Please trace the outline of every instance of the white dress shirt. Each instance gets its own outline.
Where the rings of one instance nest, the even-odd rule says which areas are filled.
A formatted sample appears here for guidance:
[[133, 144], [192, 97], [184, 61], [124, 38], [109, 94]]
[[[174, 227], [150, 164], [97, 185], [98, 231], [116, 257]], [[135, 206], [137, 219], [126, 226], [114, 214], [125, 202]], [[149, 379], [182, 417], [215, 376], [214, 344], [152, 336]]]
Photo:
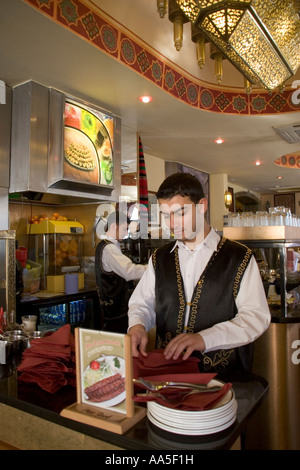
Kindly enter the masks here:
[[[229, 349], [250, 343], [260, 336], [267, 328], [270, 322], [270, 314], [259, 270], [255, 258], [251, 257], [241, 282], [239, 292], [235, 300], [238, 312], [232, 320], [222, 322], [200, 332], [206, 346], [205, 352], [221, 349]], [[190, 303], [195, 286], [213, 253], [217, 248], [220, 237], [212, 228], [205, 240], [192, 251], [182, 242], [177, 241], [173, 249], [178, 246], [179, 261], [181, 273], [184, 283], [186, 301]], [[155, 275], [151, 257], [149, 261], [147, 271], [131, 296], [129, 303], [129, 329], [136, 324], [142, 324], [148, 332], [155, 324]], [[185, 324], [187, 324], [189, 315], [189, 305], [186, 309]]]
[[102, 239], [106, 239], [112, 242], [107, 244], [108, 245], [104, 247], [102, 255], [102, 264], [105, 271], [110, 272], [114, 272], [127, 281], [135, 280], [139, 280], [143, 275], [147, 267], [147, 265], [136, 264], [131, 261], [131, 259], [122, 253], [119, 242], [113, 238], [107, 237], [101, 237]]

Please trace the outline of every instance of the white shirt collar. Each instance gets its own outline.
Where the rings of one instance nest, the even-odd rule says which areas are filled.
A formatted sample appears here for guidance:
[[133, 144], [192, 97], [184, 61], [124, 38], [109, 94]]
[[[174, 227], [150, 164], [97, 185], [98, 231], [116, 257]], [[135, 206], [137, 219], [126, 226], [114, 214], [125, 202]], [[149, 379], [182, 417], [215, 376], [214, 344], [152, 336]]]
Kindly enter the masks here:
[[[215, 251], [217, 251], [217, 247], [220, 240], [220, 235], [217, 234], [215, 230], [211, 227], [210, 231], [206, 237], [201, 243], [197, 245], [193, 251], [199, 250], [203, 245], [205, 245], [209, 248]], [[183, 242], [179, 240], [177, 240], [174, 246], [170, 252], [172, 252], [178, 245], [178, 248], [185, 249], [189, 251], [190, 251], [186, 244]]]
[[108, 240], [114, 244], [118, 247], [120, 247], [120, 243], [115, 239], [107, 236], [105, 235], [101, 235], [101, 240], [105, 239]]

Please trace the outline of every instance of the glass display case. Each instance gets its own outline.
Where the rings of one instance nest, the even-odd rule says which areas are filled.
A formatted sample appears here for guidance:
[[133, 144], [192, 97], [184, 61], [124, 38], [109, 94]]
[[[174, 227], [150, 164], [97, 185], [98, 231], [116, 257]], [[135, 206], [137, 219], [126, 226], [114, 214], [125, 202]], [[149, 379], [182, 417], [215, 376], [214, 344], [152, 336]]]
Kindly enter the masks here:
[[269, 306], [273, 321], [276, 320], [300, 317], [300, 240], [288, 241], [247, 240], [244, 240], [243, 243], [253, 250], [255, 256], [258, 264], [264, 285]]
[[268, 450], [276, 450], [281, 449], [290, 450], [299, 449], [300, 423], [299, 419], [300, 407], [299, 397], [300, 391], [300, 371], [297, 348], [299, 343], [300, 317], [300, 227], [283, 226], [232, 227], [224, 227], [223, 232], [224, 237], [243, 243], [252, 249], [257, 260], [265, 289], [271, 314], [271, 322], [268, 329], [254, 342], [254, 350], [253, 373], [263, 376], [269, 382], [269, 393], [259, 413], [253, 417], [247, 427], [245, 438], [245, 449]]
[[223, 232], [223, 236], [230, 239], [235, 240], [246, 245], [253, 250], [255, 256], [259, 267], [272, 317], [272, 321], [298, 321], [300, 317], [300, 228], [296, 227], [274, 226], [267, 227], [224, 227]]
[[25, 298], [18, 304], [16, 318], [17, 322], [21, 323], [22, 315], [32, 314], [37, 316], [37, 330], [45, 332], [48, 331], [54, 331], [66, 324], [71, 324], [72, 333], [76, 327], [100, 329], [103, 327], [103, 320], [100, 313], [98, 294], [96, 290], [86, 290], [73, 294], [68, 295], [62, 294], [42, 298], [32, 297], [30, 300]]
[[253, 372], [265, 377], [269, 384], [270, 393], [261, 410], [259, 416], [254, 417], [251, 425], [247, 428], [246, 441], [246, 448], [261, 450], [270, 450], [283, 449], [290, 450], [299, 449], [300, 424], [299, 420], [300, 406], [298, 397], [300, 392], [300, 369], [298, 361], [293, 359], [297, 351], [296, 347], [299, 343], [300, 311], [300, 273], [299, 269], [300, 245], [300, 239], [295, 240], [270, 241], [262, 240], [245, 240], [244, 243], [254, 251], [264, 283], [271, 315], [271, 324], [265, 333], [255, 341]]
[[[27, 233], [30, 237], [29, 250], [33, 255], [34, 260], [41, 266], [41, 284], [40, 288], [43, 290], [49, 290], [50, 282], [53, 284], [53, 277], [57, 277], [58, 281], [66, 273], [75, 272], [79, 272], [81, 268], [82, 252], [82, 243], [83, 227], [79, 222], [70, 220], [44, 220], [38, 224], [31, 223], [27, 225]], [[64, 290], [62, 285], [62, 291]]]

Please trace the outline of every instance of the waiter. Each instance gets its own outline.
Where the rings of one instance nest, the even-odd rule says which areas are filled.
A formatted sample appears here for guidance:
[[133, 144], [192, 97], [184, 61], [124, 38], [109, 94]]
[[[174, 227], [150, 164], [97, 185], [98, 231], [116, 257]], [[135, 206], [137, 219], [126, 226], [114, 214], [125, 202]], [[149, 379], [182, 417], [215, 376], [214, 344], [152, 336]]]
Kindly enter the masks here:
[[270, 314], [258, 267], [251, 250], [239, 243], [220, 237], [204, 218], [208, 203], [199, 180], [190, 174], [177, 173], [168, 177], [161, 185], [157, 193], [161, 211], [176, 240], [156, 250], [149, 262], [147, 271], [138, 285], [129, 302], [129, 333], [132, 338], [133, 356], [140, 354], [146, 356], [147, 332], [156, 325], [156, 347], [164, 348], [165, 358], [177, 360], [180, 356], [185, 360], [192, 354], [200, 358], [202, 370], [225, 373], [230, 369], [250, 371], [252, 363], [253, 342], [268, 328], [270, 321]]
[[126, 256], [122, 253], [119, 242], [128, 235], [128, 229], [130, 221], [126, 214], [116, 211], [109, 215], [105, 229], [105, 235], [101, 236], [101, 240], [97, 246], [95, 257], [95, 270], [97, 287], [100, 303], [101, 314], [104, 321], [103, 330], [120, 333], [126, 333], [128, 326], [128, 302], [134, 288], [134, 281], [138, 281], [143, 275], [148, 265], [135, 264]]

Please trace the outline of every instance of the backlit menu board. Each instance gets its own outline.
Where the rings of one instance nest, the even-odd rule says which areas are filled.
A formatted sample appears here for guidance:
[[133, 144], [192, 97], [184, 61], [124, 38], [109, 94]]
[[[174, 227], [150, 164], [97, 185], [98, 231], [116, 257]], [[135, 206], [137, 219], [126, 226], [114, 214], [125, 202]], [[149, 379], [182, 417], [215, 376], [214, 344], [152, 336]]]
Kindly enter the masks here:
[[63, 177], [65, 180], [95, 184], [111, 187], [114, 183], [114, 162], [113, 158], [114, 118], [94, 108], [80, 104], [70, 99], [66, 98], [65, 102], [64, 117], [64, 148]]

